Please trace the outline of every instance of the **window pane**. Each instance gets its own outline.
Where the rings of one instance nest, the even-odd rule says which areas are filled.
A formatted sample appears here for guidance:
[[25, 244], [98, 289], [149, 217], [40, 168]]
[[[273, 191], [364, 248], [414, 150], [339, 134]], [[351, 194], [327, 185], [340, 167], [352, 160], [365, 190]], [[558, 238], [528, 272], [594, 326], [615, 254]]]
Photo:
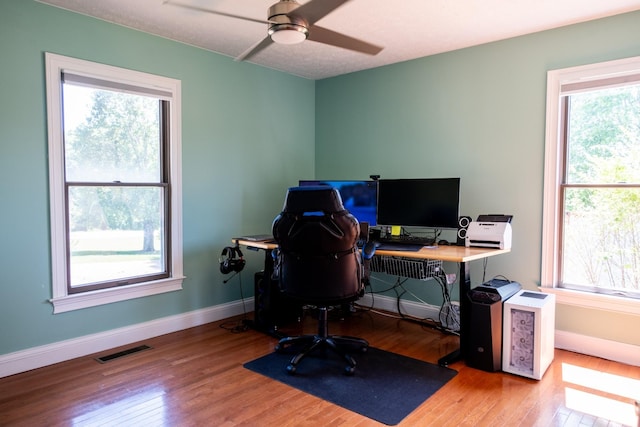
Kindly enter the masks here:
[[94, 283], [111, 281], [126, 282], [129, 277], [166, 273], [166, 262], [164, 252], [164, 205], [163, 187], [70, 186], [68, 197], [69, 204], [70, 256], [70, 287], [76, 287]]
[[567, 188], [565, 192], [565, 207], [563, 227], [562, 276], [563, 286], [577, 285], [613, 291], [628, 291], [632, 294], [637, 293], [640, 297], [640, 188]]
[[569, 131], [566, 182], [570, 184], [583, 183], [640, 183], [640, 120], [640, 85], [602, 90], [574, 95], [569, 98], [570, 106], [568, 120]]
[[[52, 297], [54, 313], [58, 313], [182, 289], [183, 273], [182, 245], [181, 132], [181, 82], [175, 79], [77, 59], [45, 52], [47, 105], [50, 201]], [[75, 298], [80, 292], [92, 297]]]
[[149, 97], [67, 84], [63, 84], [64, 112], [64, 139], [66, 180], [74, 182], [159, 182], [161, 178], [160, 115], [160, 100]]

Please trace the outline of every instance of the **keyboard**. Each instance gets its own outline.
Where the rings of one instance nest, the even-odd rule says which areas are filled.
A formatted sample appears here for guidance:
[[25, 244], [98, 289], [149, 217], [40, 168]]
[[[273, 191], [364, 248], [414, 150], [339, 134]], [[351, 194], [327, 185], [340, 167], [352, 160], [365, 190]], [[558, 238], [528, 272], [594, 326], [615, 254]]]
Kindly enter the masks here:
[[423, 245], [416, 244], [386, 243], [378, 243], [377, 249], [382, 250], [396, 251], [409, 252], [417, 252], [422, 249]]
[[430, 246], [435, 244], [435, 239], [423, 236], [399, 235], [401, 236], [396, 236], [380, 237], [377, 241], [382, 244], [412, 245], [423, 246]]

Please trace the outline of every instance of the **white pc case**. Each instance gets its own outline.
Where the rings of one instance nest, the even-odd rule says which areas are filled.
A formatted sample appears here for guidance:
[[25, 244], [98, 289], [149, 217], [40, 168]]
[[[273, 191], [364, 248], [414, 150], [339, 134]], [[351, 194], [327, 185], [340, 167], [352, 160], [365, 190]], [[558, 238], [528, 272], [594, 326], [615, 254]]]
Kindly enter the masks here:
[[502, 371], [514, 374], [540, 380], [551, 363], [554, 357], [555, 311], [555, 295], [525, 290], [521, 290], [506, 301], [503, 307], [503, 346]]

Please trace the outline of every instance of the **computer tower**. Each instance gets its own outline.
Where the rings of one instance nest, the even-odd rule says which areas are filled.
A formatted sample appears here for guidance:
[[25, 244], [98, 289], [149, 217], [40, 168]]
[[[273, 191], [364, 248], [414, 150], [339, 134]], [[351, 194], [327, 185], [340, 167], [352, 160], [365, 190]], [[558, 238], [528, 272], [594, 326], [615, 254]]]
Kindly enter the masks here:
[[555, 311], [555, 295], [537, 292], [522, 290], [507, 301], [504, 306], [504, 342], [502, 368], [503, 371], [539, 380], [541, 379], [554, 357]]
[[494, 279], [472, 289], [468, 293], [470, 308], [469, 331], [467, 335], [467, 344], [465, 360], [467, 365], [472, 367], [490, 372], [500, 371], [502, 364], [503, 302], [522, 289], [520, 283], [499, 279]]
[[264, 271], [255, 272], [254, 303], [254, 327], [258, 330], [276, 335], [278, 329], [286, 324], [298, 321], [302, 314], [302, 305], [298, 302], [292, 300], [284, 295], [280, 290], [279, 285], [277, 280], [265, 279]]

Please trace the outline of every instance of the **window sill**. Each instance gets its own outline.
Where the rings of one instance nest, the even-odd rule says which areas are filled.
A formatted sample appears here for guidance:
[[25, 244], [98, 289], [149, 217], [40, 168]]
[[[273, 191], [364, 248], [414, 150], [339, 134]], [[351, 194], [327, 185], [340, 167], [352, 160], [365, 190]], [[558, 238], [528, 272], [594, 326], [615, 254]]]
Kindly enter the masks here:
[[50, 299], [49, 301], [53, 306], [55, 314], [67, 312], [111, 303], [169, 292], [181, 290], [184, 277], [179, 277], [132, 285], [106, 289], [78, 294], [73, 294]]
[[540, 287], [541, 292], [556, 294], [556, 303], [561, 304], [601, 310], [622, 314], [640, 316], [640, 300], [601, 294], [595, 294], [591, 293], [565, 289]]

